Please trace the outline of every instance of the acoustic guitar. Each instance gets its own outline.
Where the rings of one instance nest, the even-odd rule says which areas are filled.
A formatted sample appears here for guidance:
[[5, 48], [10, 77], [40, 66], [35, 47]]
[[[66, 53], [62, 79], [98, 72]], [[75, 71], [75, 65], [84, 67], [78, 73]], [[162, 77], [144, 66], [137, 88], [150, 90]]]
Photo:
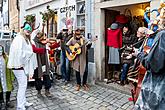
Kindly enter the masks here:
[[98, 39], [93, 39], [95, 40], [90, 40], [86, 42], [82, 45], [81, 45], [77, 43], [75, 45], [71, 46], [69, 46], [69, 50], [70, 49], [72, 54], [68, 54], [70, 53], [66, 50], [66, 55], [69, 60], [72, 61], [76, 58], [77, 55], [81, 54], [82, 49], [81, 51], [81, 49], [82, 47], [87, 45], [97, 40]]

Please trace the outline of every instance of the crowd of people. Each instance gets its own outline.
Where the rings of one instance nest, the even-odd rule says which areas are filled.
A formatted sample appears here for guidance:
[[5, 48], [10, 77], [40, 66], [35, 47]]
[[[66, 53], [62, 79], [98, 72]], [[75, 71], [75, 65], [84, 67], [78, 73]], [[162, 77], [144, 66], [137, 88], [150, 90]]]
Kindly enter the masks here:
[[[60, 69], [62, 76], [62, 81], [66, 84], [68, 84], [70, 80], [70, 76], [71, 68], [72, 67], [76, 74], [76, 82], [77, 80], [76, 90], [79, 91], [81, 86], [83, 86], [85, 90], [89, 90], [89, 88], [87, 84], [87, 64], [86, 60], [87, 58], [86, 54], [91, 45], [91, 43], [84, 45], [84, 43], [88, 41], [85, 38], [81, 33], [80, 29], [76, 29], [74, 33], [69, 33], [67, 29], [63, 29], [57, 36], [56, 39], [59, 39], [59, 42], [56, 41], [52, 43], [48, 38], [45, 38], [44, 33], [40, 31], [39, 30], [32, 34], [32, 28], [29, 23], [25, 22], [25, 23], [20, 32], [13, 40], [11, 44], [9, 55], [7, 56], [4, 51], [3, 46], [0, 46], [0, 61], [1, 59], [0, 66], [2, 71], [0, 73], [1, 78], [0, 95], [0, 107], [3, 108], [5, 107], [12, 108], [15, 106], [10, 102], [10, 96], [11, 92], [13, 89], [13, 81], [15, 77], [18, 83], [17, 102], [17, 110], [25, 110], [27, 106], [30, 106], [34, 103], [30, 103], [26, 101], [26, 92], [28, 81], [28, 77], [32, 75], [33, 76], [35, 87], [38, 92], [37, 96], [42, 96], [41, 89], [42, 89], [42, 85], [44, 85], [45, 91], [45, 96], [50, 97], [54, 96], [50, 93], [51, 83], [52, 85], [51, 80], [50, 73], [51, 67], [55, 68], [56, 67], [55, 62], [50, 59], [48, 55], [55, 54], [53, 53], [57, 50], [55, 49], [60, 47]], [[66, 52], [70, 55], [74, 56], [75, 55], [70, 48], [70, 46], [74, 46], [76, 44], [80, 45], [78, 46], [80, 47], [75, 47], [74, 50], [75, 52], [80, 49], [81, 49], [81, 53], [80, 54], [75, 56], [75, 59], [71, 60], [70, 61], [67, 57]], [[3, 93], [5, 92], [6, 94], [6, 105], [4, 105]], [[81, 76], [83, 77], [83, 81], [81, 81]], [[32, 38], [31, 35], [36, 35]]]
[[[26, 91], [28, 82], [28, 78], [31, 74], [35, 80], [35, 87], [38, 92], [37, 96], [42, 96], [41, 90], [44, 83], [45, 91], [45, 96], [52, 97], [50, 90], [51, 87], [50, 70], [52, 66], [56, 66], [54, 59], [50, 59], [51, 56], [48, 56], [48, 53], [51, 54], [56, 51], [56, 48], [60, 48], [60, 69], [62, 76], [62, 81], [65, 85], [69, 83], [70, 79], [71, 68], [75, 71], [76, 81], [76, 86], [75, 90], [79, 91], [82, 86], [85, 91], [89, 91], [89, 86], [87, 85], [88, 67], [88, 61], [87, 57], [88, 49], [91, 47], [92, 43], [88, 43], [85, 37], [81, 33], [81, 29], [75, 29], [74, 33], [70, 32], [66, 29], [64, 29], [57, 35], [56, 39], [59, 39], [59, 42], [56, 41], [52, 43], [49, 39], [44, 37], [44, 33], [40, 31], [37, 31], [33, 39], [31, 36], [33, 30], [29, 23], [25, 23], [20, 32], [13, 40], [11, 44], [9, 56], [5, 55], [4, 48], [1, 44], [0, 47], [0, 107], [2, 108], [3, 106], [11, 108], [15, 107], [10, 102], [10, 96], [13, 89], [13, 82], [15, 77], [18, 83], [17, 102], [17, 110], [26, 110], [26, 106], [30, 106], [33, 104], [26, 101]], [[128, 24], [124, 25], [122, 29], [122, 38], [123, 46], [120, 50], [122, 62], [122, 69], [120, 77], [120, 84], [124, 86], [127, 82], [127, 75], [129, 71], [130, 66], [138, 60], [146, 68], [146, 72], [140, 92], [135, 105], [135, 110], [165, 110], [164, 101], [164, 90], [165, 80], [164, 76], [165, 70], [165, 29], [165, 13], [164, 8], [162, 8], [161, 20], [161, 24], [158, 24], [158, 28], [156, 32], [153, 31], [144, 27], [139, 27], [136, 34], [136, 38], [131, 35], [131, 29]], [[145, 51], [145, 46], [149, 47], [149, 50]], [[6, 93], [6, 99], [4, 99], [3, 93]], [[4, 105], [4, 100], [5, 102], [6, 105]]]
[[[160, 9], [160, 15], [156, 21], [157, 22], [152, 24], [153, 27], [149, 29], [145, 27], [139, 27], [137, 31], [136, 35], [138, 39], [135, 42], [134, 37], [132, 37], [130, 33], [131, 29], [127, 25], [122, 28], [123, 30], [123, 45], [124, 47], [120, 50], [121, 52], [122, 65], [122, 69], [120, 77], [120, 84], [124, 86], [127, 82], [127, 75], [129, 71], [130, 73], [130, 69], [129, 69], [131, 65], [136, 66], [137, 66], [137, 61], [139, 66], [138, 71], [137, 78], [138, 76], [138, 81], [136, 86], [135, 97], [133, 94], [133, 101], [135, 101], [135, 105], [134, 110], [163, 110], [165, 109], [164, 102], [164, 89], [163, 91], [165, 80], [164, 76], [165, 66], [165, 36], [165, 11], [164, 7]], [[154, 28], [157, 27], [157, 28], [156, 32], [151, 29]], [[132, 71], [135, 68], [131, 68]], [[141, 70], [139, 70], [143, 68], [145, 69]]]

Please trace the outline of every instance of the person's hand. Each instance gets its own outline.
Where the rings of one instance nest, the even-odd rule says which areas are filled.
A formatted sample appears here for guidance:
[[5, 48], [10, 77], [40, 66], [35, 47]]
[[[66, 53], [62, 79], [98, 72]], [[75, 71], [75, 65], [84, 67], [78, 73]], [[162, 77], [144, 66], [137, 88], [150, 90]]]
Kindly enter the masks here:
[[73, 55], [72, 52], [68, 55], [72, 56]]
[[138, 52], [139, 54], [139, 49], [133, 48], [133, 52], [134, 51], [132, 54], [133, 56], [137, 56]]
[[46, 41], [48, 43], [51, 41], [47, 38]]
[[132, 54], [131, 54], [127, 56], [126, 59], [131, 59], [132, 58]]
[[146, 53], [147, 54], [151, 51], [149, 49], [145, 51]]
[[61, 50], [61, 47], [56, 48], [59, 50]]
[[51, 45], [51, 43], [48, 42], [47, 45], [49, 48]]
[[46, 50], [50, 50], [50, 48], [47, 43], [46, 48]]

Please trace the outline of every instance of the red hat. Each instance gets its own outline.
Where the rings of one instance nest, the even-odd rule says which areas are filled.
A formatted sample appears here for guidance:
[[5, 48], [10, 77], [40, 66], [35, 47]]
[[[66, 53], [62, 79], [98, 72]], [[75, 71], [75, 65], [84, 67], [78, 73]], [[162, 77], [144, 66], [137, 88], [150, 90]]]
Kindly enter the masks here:
[[128, 18], [124, 15], [117, 15], [116, 18], [116, 22], [118, 22], [124, 24], [128, 22]]

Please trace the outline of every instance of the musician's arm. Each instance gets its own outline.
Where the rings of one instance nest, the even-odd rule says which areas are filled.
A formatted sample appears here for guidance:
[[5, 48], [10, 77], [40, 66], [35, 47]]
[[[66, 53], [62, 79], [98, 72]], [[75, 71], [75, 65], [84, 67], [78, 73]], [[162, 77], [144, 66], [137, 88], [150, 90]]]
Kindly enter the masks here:
[[46, 53], [46, 49], [44, 48], [38, 48], [33, 44], [32, 43], [32, 48], [34, 53], [41, 54], [42, 54]]
[[72, 52], [69, 47], [70, 46], [72, 45], [73, 36], [66, 44], [65, 48], [64, 46], [65, 49], [69, 54], [72, 53]]
[[49, 47], [52, 49], [56, 48], [60, 46], [60, 42], [58, 43], [56, 42], [51, 45]]
[[70, 39], [66, 44], [66, 46], [71, 46], [72, 44], [72, 40], [75, 38], [74, 37], [70, 38]]
[[57, 40], [58, 39], [62, 40], [63, 37], [61, 36], [63, 36], [61, 31], [57, 36]]

